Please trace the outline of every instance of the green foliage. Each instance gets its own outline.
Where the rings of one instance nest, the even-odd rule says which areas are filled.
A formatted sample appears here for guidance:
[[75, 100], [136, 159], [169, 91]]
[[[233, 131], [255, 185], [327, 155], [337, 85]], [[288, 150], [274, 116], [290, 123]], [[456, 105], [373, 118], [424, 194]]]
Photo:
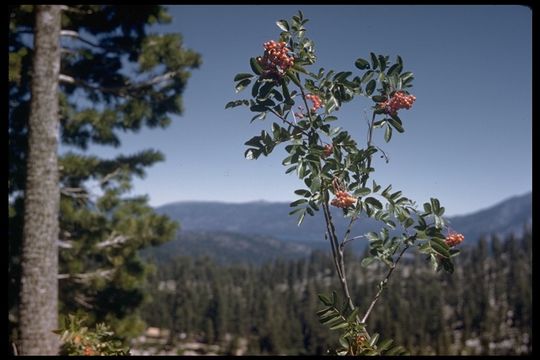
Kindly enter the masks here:
[[[404, 125], [396, 110], [388, 104], [398, 102], [397, 92], [402, 96], [409, 94], [405, 89], [411, 87], [412, 73], [407, 71], [402, 74], [404, 67], [402, 58], [398, 55], [393, 63], [387, 55], [370, 53], [370, 62], [360, 57], [353, 63], [360, 72], [356, 75], [350, 71], [326, 71], [322, 68], [315, 72], [309, 69], [316, 61], [313, 41], [307, 37], [304, 25], [307, 21], [300, 12], [289, 21], [280, 20], [276, 23], [281, 31], [279, 41], [284, 42], [295, 60], [292, 67], [278, 63], [264, 64], [266, 68], [262, 69], [255, 56], [250, 59], [250, 66], [253, 73], [240, 73], [234, 77], [236, 93], [253, 83], [250, 98], [228, 102], [226, 108], [249, 104], [249, 110], [256, 113], [252, 120], [259, 119], [264, 120], [270, 113], [280, 120], [281, 124], [272, 123], [272, 132], [263, 130], [244, 144], [249, 147], [245, 152], [246, 159], [257, 159], [260, 155], [268, 156], [279, 144], [284, 144], [288, 155], [283, 161], [283, 165], [288, 167], [286, 173], [295, 173], [308, 189], [296, 190], [296, 194], [304, 197], [289, 204], [293, 209], [289, 214], [298, 216], [298, 226], [302, 223], [307, 213], [312, 216], [322, 207], [325, 213], [325, 220], [338, 274], [342, 279], [343, 292], [347, 293], [342, 247], [347, 240], [348, 230], [340, 245], [327, 206], [332, 205], [343, 208], [343, 215], [355, 222], [361, 213], [382, 223], [381, 234], [367, 234], [370, 241], [369, 258], [364, 264], [377, 260], [391, 268], [389, 276], [407, 248], [412, 247], [425, 254], [435, 269], [453, 273], [454, 267], [451, 259], [457, 252], [451, 254], [442, 234], [445, 225], [443, 217], [444, 209], [436, 198], [432, 198], [424, 213], [420, 212], [413, 201], [403, 196], [401, 191], [390, 193], [391, 184], [383, 190], [374, 180], [372, 189], [365, 187], [374, 170], [371, 166], [373, 155], [382, 150], [372, 144], [375, 129], [384, 127], [384, 141], [390, 142], [395, 131], [404, 133]], [[332, 126], [327, 122], [338, 120], [332, 114], [359, 95], [369, 98], [376, 103], [371, 107], [372, 115], [368, 130], [368, 140], [365, 148], [359, 147], [348, 131]], [[308, 104], [314, 96], [324, 109], [324, 114]], [[402, 231], [401, 236], [388, 237], [388, 231], [399, 226]], [[346, 323], [336, 323], [341, 329], [347, 327]], [[403, 249], [399, 256], [394, 257], [398, 249]], [[301, 113], [295, 113], [293, 108], [301, 108]], [[331, 154], [325, 151], [331, 143]], [[354, 306], [350, 302], [349, 308], [354, 311]], [[351, 197], [350, 193], [356, 194], [357, 198]], [[337, 198], [330, 200], [333, 193]], [[399, 353], [399, 349], [389, 351]], [[377, 120], [382, 114], [383, 120]]]
[[90, 329], [84, 325], [87, 320], [83, 317], [78, 317], [69, 313], [60, 329], [54, 331], [61, 336], [61, 346], [60, 355], [79, 355], [123, 356], [130, 355], [130, 350], [126, 347], [122, 346], [122, 342], [115, 336], [114, 332], [110, 331], [108, 326], [102, 323], [96, 324], [94, 329]]
[[[148, 25], [168, 23], [171, 19], [163, 6], [70, 5], [62, 14], [62, 28], [76, 35], [62, 38], [61, 74], [65, 80], [60, 80], [60, 133], [62, 144], [70, 149], [59, 157], [59, 169], [61, 194], [60, 207], [60, 312], [66, 314], [85, 309], [90, 324], [105, 321], [124, 341], [145, 327], [137, 311], [146, 298], [142, 288], [150, 269], [138, 255], [139, 250], [165, 242], [173, 238], [178, 226], [166, 217], [154, 213], [146, 198], [128, 196], [134, 177], [145, 177], [145, 168], [165, 159], [162, 153], [152, 149], [142, 150], [134, 154], [124, 154], [108, 159], [84, 153], [92, 144], [120, 147], [119, 133], [136, 132], [143, 128], [167, 127], [171, 121], [170, 115], [183, 113], [182, 96], [192, 69], [196, 69], [201, 63], [200, 55], [184, 47], [180, 34], [152, 34]], [[10, 219], [10, 311], [12, 322], [16, 322], [21, 230], [21, 222], [27, 149], [27, 124], [30, 95], [32, 54], [33, 6], [10, 6], [9, 61], [9, 182], [10, 207], [14, 210]]]
[[335, 355], [410, 355], [402, 346], [391, 347], [393, 340], [389, 339], [378, 342], [379, 334], [373, 334], [369, 340], [366, 336], [365, 329], [365, 324], [357, 321], [359, 309], [349, 311], [348, 306], [339, 307], [337, 295], [334, 290], [331, 297], [319, 293], [319, 299], [326, 306], [317, 312], [320, 322], [331, 330], [342, 330], [338, 342], [340, 347], [332, 349], [328, 353]]

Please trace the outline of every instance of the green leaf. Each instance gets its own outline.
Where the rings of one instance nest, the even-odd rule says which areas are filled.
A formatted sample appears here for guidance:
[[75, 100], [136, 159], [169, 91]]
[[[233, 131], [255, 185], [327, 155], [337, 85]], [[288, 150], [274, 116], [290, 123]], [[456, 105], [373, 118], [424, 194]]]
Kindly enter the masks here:
[[330, 327], [330, 330], [336, 330], [344, 328], [348, 326], [348, 323], [347, 322], [343, 322], [343, 323], [338, 324]]
[[381, 186], [379, 185], [373, 180], [372, 182], [373, 184], [373, 192], [378, 192], [380, 190]]
[[372, 68], [375, 69], [377, 68], [379, 64], [377, 58], [377, 57], [372, 51], [370, 54], [372, 64]]
[[434, 198], [430, 198], [431, 203], [433, 210], [434, 213], [438, 215], [438, 214], [440, 210], [440, 203], [438, 199]]
[[376, 334], [373, 334], [369, 342], [370, 346], [374, 346], [379, 338], [379, 334], [378, 333], [374, 333]]
[[291, 67], [295, 70], [298, 71], [307, 75], [309, 75], [309, 72], [304, 68], [300, 65], [296, 63]]
[[369, 62], [366, 60], [362, 58], [358, 58], [355, 63], [355, 65], [358, 69], [362, 70], [369, 69], [370, 67]]
[[397, 117], [392, 117], [388, 119], [388, 121], [398, 132], [403, 133], [404, 131], [401, 121], [396, 118]]
[[343, 323], [343, 319], [339, 315], [338, 313], [337, 315], [329, 317], [323, 320], [320, 319], [320, 323], [323, 325], [331, 327], [332, 326]]
[[379, 64], [381, 71], [384, 71], [386, 68], [386, 60], [384, 56], [382, 55], [380, 55], [378, 56]]
[[394, 340], [392, 339], [387, 339], [382, 341], [377, 345], [377, 349], [382, 352], [383, 351], [384, 351], [390, 347]]
[[411, 72], [405, 72], [400, 75], [400, 79], [404, 82], [408, 79], [412, 77], [413, 77], [414, 74]]
[[390, 126], [386, 126], [384, 137], [384, 140], [388, 143], [390, 140], [392, 136], [392, 128]]
[[246, 100], [238, 100], [234, 101], [231, 101], [226, 104], [225, 109], [229, 108], [233, 108], [238, 106], [245, 105], [245, 106], [249, 105], [249, 102]]
[[379, 237], [377, 233], [373, 232], [369, 232], [366, 234], [366, 238], [367, 237], [369, 241], [375, 241], [379, 240]]
[[403, 66], [403, 62], [402, 58], [398, 55], [397, 54], [396, 60], [397, 64], [401, 65], [402, 66]]
[[373, 70], [369, 70], [365, 72], [361, 79], [361, 83], [364, 83], [370, 80], [374, 76], [374, 72]]
[[359, 308], [357, 307], [348, 315], [347, 320], [348, 322], [352, 322], [356, 320], [355, 319], [359, 312]]
[[301, 204], [306, 203], [309, 201], [305, 199], [300, 199], [298, 200], [297, 200], [289, 204], [291, 205], [288, 206], [292, 207], [295, 207]]
[[237, 93], [241, 91], [248, 85], [251, 83], [251, 79], [245, 79], [236, 84], [235, 88], [236, 92]]
[[294, 193], [298, 195], [306, 197], [310, 197], [311, 196], [311, 192], [307, 190], [303, 189], [297, 189], [299, 190], [295, 190]]
[[285, 103], [291, 105], [295, 104], [294, 103], [294, 101], [291, 97], [286, 82], [282, 80], [281, 82], [283, 95], [285, 99]]
[[361, 265], [362, 267], [366, 267], [368, 266], [376, 260], [376, 258], [372, 256], [369, 256], [365, 258], [361, 261]]
[[442, 265], [444, 270], [449, 273], [452, 274], [454, 271], [454, 265], [450, 259], [442, 259], [441, 262]]
[[271, 91], [274, 87], [274, 83], [272, 82], [267, 82], [262, 86], [260, 88], [258, 97], [262, 99], [267, 97], [270, 93]]
[[334, 116], [328, 116], [324, 118], [323, 121], [325, 122], [329, 122], [336, 121], [338, 118]]
[[388, 76], [397, 75], [399, 74], [402, 68], [402, 66], [398, 63], [397, 63], [393, 65], [388, 69], [387, 74]]
[[247, 73], [239, 73], [234, 77], [234, 81], [238, 81], [251, 78], [254, 75]]
[[365, 203], [366, 202], [374, 207], [378, 209], [382, 209], [382, 205], [379, 200], [376, 199], [372, 197], [368, 197], [365, 199]]
[[403, 347], [401, 346], [397, 346], [392, 348], [385, 353], [385, 355], [391, 356], [396, 355], [405, 351]]
[[294, 171], [295, 169], [296, 171], [297, 165], [295, 165], [291, 167], [286, 170], [285, 174], [288, 174]]
[[339, 338], [339, 343], [342, 347], [347, 348], [349, 347], [349, 344], [345, 337], [346, 336], [342, 336], [340, 337]]
[[263, 112], [268, 110], [267, 106], [263, 105], [256, 105], [258, 104], [250, 106], [250, 110], [253, 112]]
[[289, 70], [286, 71], [286, 76], [294, 83], [299, 87], [302, 87], [300, 82], [296, 76], [296, 74], [289, 69]]
[[430, 204], [426, 202], [426, 203], [423, 204], [424, 211], [429, 214], [432, 212], [431, 206]]
[[293, 210], [288, 213], [288, 215], [292, 215], [298, 212], [303, 211], [304, 211], [304, 208], [297, 208]]
[[276, 24], [281, 30], [289, 32], [289, 26], [287, 21], [285, 20], [280, 20], [276, 22]]
[[448, 249], [439, 243], [433, 240], [430, 240], [430, 244], [433, 250], [443, 257], [449, 258], [450, 256]]
[[335, 311], [333, 307], [326, 307], [316, 312], [317, 316], [322, 317], [323, 317], [327, 316]]
[[355, 190], [353, 194], [356, 196], [363, 196], [367, 195], [371, 193], [371, 189], [367, 188], [361, 188], [356, 190]]
[[250, 58], [250, 65], [253, 72], [257, 75], [261, 75], [263, 72], [263, 71], [260, 65], [255, 57], [251, 57], [253, 58]]
[[255, 149], [247, 149], [244, 154], [245, 158], [249, 160], [256, 159], [260, 156], [261, 152], [261, 150]]
[[375, 89], [376, 85], [376, 81], [374, 80], [370, 80], [366, 86], [366, 93], [368, 96], [372, 94]]
[[318, 297], [323, 304], [327, 306], [332, 306], [332, 302], [331, 298], [327, 295], [323, 294], [318, 294]]
[[376, 95], [371, 97], [374, 102], [383, 102], [387, 100], [387, 97], [386, 96]]

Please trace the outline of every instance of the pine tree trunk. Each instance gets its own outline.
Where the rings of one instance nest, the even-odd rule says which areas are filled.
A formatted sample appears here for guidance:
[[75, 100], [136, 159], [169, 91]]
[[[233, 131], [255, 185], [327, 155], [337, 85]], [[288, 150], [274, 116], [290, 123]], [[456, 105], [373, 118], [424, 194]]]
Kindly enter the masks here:
[[35, 5], [36, 9], [34, 40], [33, 74], [31, 91], [32, 95], [29, 122], [27, 173], [25, 192], [25, 203], [23, 237], [19, 327], [20, 331], [20, 354], [25, 355], [52, 355], [58, 353], [59, 337], [51, 331], [58, 328], [58, 260], [57, 241], [58, 237], [59, 193], [57, 151], [59, 133], [58, 114], [58, 79], [60, 64], [60, 5]]

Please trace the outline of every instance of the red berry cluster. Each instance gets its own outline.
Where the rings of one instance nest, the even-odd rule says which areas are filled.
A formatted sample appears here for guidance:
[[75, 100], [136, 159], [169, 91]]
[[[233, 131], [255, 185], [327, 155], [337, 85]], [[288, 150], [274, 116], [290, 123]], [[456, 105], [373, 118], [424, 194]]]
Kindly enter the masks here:
[[294, 65], [294, 57], [288, 55], [290, 50], [286, 47], [286, 43], [282, 41], [278, 42], [271, 40], [263, 44], [265, 49], [263, 57], [258, 57], [257, 60], [263, 69], [264, 75], [274, 77], [282, 77], [286, 70]]
[[93, 350], [91, 346], [86, 346], [84, 349], [84, 355], [87, 356], [91, 356], [96, 355], [95, 351]]
[[321, 100], [317, 95], [309, 94], [307, 96], [306, 94], [306, 99], [311, 101], [313, 102], [313, 106], [311, 109], [312, 112], [314, 112], [318, 110], [319, 108], [323, 107]]
[[323, 151], [324, 157], [328, 157], [332, 155], [333, 151], [333, 145], [331, 144], [327, 144], [326, 146], [325, 144]]
[[336, 198], [335, 198], [331, 201], [331, 205], [341, 208], [347, 208], [355, 204], [357, 200], [357, 199], [346, 192], [344, 191], [337, 191], [336, 194]]
[[450, 247], [456, 246], [457, 245], [464, 241], [464, 235], [457, 233], [452, 233], [448, 235], [445, 240], [446, 244]]
[[414, 95], [407, 95], [403, 92], [396, 92], [394, 96], [388, 100], [378, 104], [379, 107], [384, 109], [386, 113], [395, 115], [399, 109], [405, 108], [406, 109], [410, 109], [416, 98]]

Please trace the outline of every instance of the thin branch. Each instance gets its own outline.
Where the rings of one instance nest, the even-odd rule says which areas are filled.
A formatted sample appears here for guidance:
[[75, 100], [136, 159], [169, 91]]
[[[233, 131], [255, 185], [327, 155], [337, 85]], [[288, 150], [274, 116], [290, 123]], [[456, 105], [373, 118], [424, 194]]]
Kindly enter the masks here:
[[73, 281], [80, 283], [87, 283], [93, 279], [98, 277], [101, 278], [110, 279], [116, 269], [99, 269], [93, 272], [74, 274], [58, 274], [57, 277], [60, 280], [69, 279], [73, 279]]
[[91, 10], [89, 10], [83, 11], [83, 10], [72, 7], [70, 7], [66, 5], [61, 5], [60, 7], [62, 11], [70, 12], [74, 13], [87, 15], [94, 14], [95, 12]]
[[389, 279], [401, 258], [402, 258], [402, 256], [409, 247], [409, 245], [406, 245], [401, 252], [395, 262], [393, 262], [387, 274], [383, 280], [380, 284], [380, 288], [377, 293], [375, 297], [372, 301], [361, 322], [365, 323], [370, 314], [381, 295], [389, 280]]
[[[367, 150], [371, 146], [373, 131], [374, 123], [376, 114], [373, 111], [372, 119], [369, 126], [368, 131]], [[365, 187], [367, 181], [369, 177], [369, 172], [362, 176], [362, 186], [360, 187]], [[370, 168], [371, 164], [371, 154], [368, 154], [368, 156], [366, 170]]]
[[353, 223], [358, 219], [357, 214], [354, 214], [351, 218], [343, 239], [339, 246], [340, 250], [342, 250], [344, 246], [345, 243], [349, 241], [347, 239], [351, 232]]
[[94, 307], [93, 305], [88, 302], [89, 301], [92, 299], [88, 297], [81, 294], [78, 294], [74, 296], [74, 300], [79, 304], [88, 309], [93, 309]]
[[338, 275], [344, 294], [346, 298], [351, 311], [355, 310], [355, 307], [350, 294], [346, 277], [345, 266], [343, 256], [343, 252], [339, 248], [339, 246], [335, 230], [330, 211], [328, 207], [328, 203], [324, 200], [322, 205], [324, 210], [327, 227], [329, 233], [334, 255], [334, 260], [336, 267], [338, 270]]
[[61, 30], [60, 35], [61, 36], [65, 36], [74, 38], [84, 43], [97, 48], [103, 49], [105, 48], [81, 36], [77, 31], [69, 30]]
[[73, 242], [71, 241], [64, 240], [58, 239], [57, 242], [57, 244], [59, 248], [63, 248], [68, 249], [73, 248]]
[[326, 199], [323, 199], [323, 213], [325, 218], [325, 222], [327, 229], [326, 233], [330, 241], [333, 258], [336, 269], [338, 276], [340, 279], [343, 277], [342, 274], [340, 264], [338, 260], [337, 249], [335, 246], [334, 235], [330, 227], [330, 223], [331, 221], [328, 216], [329, 211], [327, 205]]
[[64, 83], [83, 86], [83, 87], [102, 92], [107, 93], [112, 93], [124, 97], [128, 95], [127, 92], [131, 91], [140, 90], [169, 80], [175, 77], [178, 73], [178, 71], [172, 71], [161, 75], [156, 76], [152, 78], [137, 84], [129, 84], [129, 83], [124, 86], [116, 87], [104, 87], [90, 84], [85, 81], [78, 79], [68, 75], [62, 74], [59, 75], [59, 81]]
[[120, 168], [116, 168], [115, 170], [110, 173], [106, 174], [99, 182], [101, 187], [102, 186], [106, 184], [105, 183], [112, 179], [115, 176], [119, 174], [121, 170]]
[[273, 113], [273, 114], [284, 122], [296, 129], [297, 129], [303, 134], [307, 136], [309, 136], [309, 134], [302, 129], [302, 128], [297, 125], [292, 123], [280, 115], [274, 110], [272, 108], [268, 108], [271, 113]]
[[375, 146], [382, 154], [384, 156], [386, 164], [387, 163], [389, 162], [389, 157], [387, 155], [380, 147], [376, 146]]
[[344, 248], [345, 245], [350, 242], [357, 239], [364, 238], [365, 238], [365, 235], [359, 235], [361, 236], [357, 236], [349, 239], [344, 239], [340, 245], [340, 248]]
[[122, 235], [114, 235], [114, 232], [111, 236], [104, 241], [96, 244], [95, 246], [99, 249], [103, 249], [103, 248], [111, 246], [114, 247], [124, 243], [128, 241], [129, 237]]
[[65, 187], [60, 189], [61, 193], [61, 194], [74, 198], [89, 198], [89, 195], [86, 189], [78, 187]]

